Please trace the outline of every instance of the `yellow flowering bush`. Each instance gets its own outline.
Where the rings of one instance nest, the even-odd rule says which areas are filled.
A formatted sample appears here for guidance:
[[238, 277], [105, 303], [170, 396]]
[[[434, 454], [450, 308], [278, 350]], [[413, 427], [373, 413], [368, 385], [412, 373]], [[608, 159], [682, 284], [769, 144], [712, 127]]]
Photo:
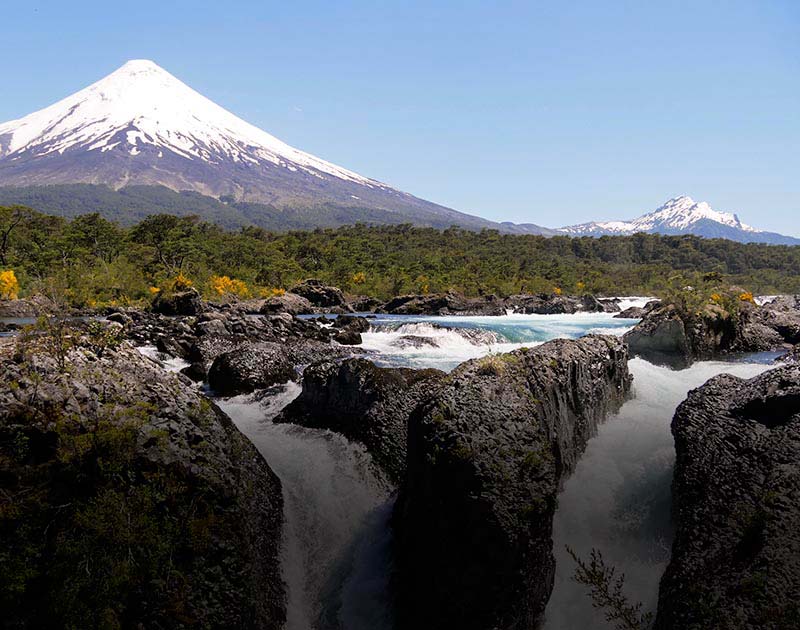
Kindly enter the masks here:
[[250, 291], [245, 282], [241, 280], [231, 278], [227, 276], [212, 276], [208, 282], [213, 292], [220, 296], [235, 296], [241, 298], [246, 298], [250, 296]]
[[753, 296], [752, 292], [746, 292], [748, 291], [741, 293], [739, 296], [740, 301], [744, 302], [748, 302], [752, 304], [755, 304], [754, 296]]
[[193, 286], [193, 281], [183, 274], [182, 270], [172, 282], [171, 290], [176, 291], [185, 291]]
[[559, 296], [563, 294], [563, 290], [559, 287], [554, 287], [553, 289], [553, 293], [557, 296]]
[[0, 298], [10, 300], [18, 299], [20, 288], [19, 283], [13, 270], [9, 269], [10, 270], [0, 271]]

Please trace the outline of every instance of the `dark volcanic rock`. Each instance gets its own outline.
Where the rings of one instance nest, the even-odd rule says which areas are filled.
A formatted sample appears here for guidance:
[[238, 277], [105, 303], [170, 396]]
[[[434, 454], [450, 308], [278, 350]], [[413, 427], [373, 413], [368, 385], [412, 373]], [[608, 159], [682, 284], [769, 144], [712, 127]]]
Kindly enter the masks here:
[[641, 319], [648, 313], [660, 306], [660, 301], [656, 300], [652, 300], [643, 307], [632, 306], [614, 315], [615, 319], [616, 318]]
[[746, 381], [726, 374], [714, 378], [691, 393], [676, 412], [672, 425], [677, 455], [673, 485], [677, 525], [670, 563], [661, 583], [656, 627], [662, 630], [713, 628], [717, 630], [752, 629], [780, 630], [800, 627], [800, 420], [800, 366], [784, 366]]
[[52, 302], [43, 296], [36, 295], [28, 298], [10, 300], [0, 299], [0, 317], [7, 318], [34, 318], [43, 313], [50, 312], [53, 307]]
[[281, 344], [266, 342], [249, 344], [218, 356], [213, 362], [208, 372], [209, 387], [219, 396], [230, 396], [253, 391], [292, 380], [296, 377], [295, 370]]
[[758, 322], [771, 329], [777, 332], [785, 342], [792, 344], [800, 344], [800, 296], [781, 296], [763, 306], [759, 311]]
[[309, 279], [291, 288], [289, 292], [298, 295], [308, 300], [313, 306], [325, 308], [336, 307], [343, 307], [348, 310], [346, 299], [342, 291], [338, 288], [326, 285], [319, 280], [313, 279]]
[[23, 353], [0, 340], [0, 531], [3, 567], [0, 571], [0, 603], [4, 626], [18, 628], [106, 627], [137, 628], [219, 627], [279, 630], [285, 622], [285, 592], [279, 561], [282, 521], [281, 484], [262, 457], [225, 414], [177, 375], [168, 373], [127, 344], [95, 350], [79, 344], [68, 352], [65, 371], [60, 371], [54, 358], [38, 348], [36, 339]]
[[355, 312], [360, 313], [367, 313], [374, 312], [376, 308], [381, 305], [381, 301], [375, 298], [364, 296], [357, 296], [353, 297], [348, 297], [348, 306]]
[[151, 306], [151, 310], [155, 313], [170, 316], [184, 315], [184, 316], [200, 314], [203, 310], [202, 304], [199, 293], [193, 287], [185, 290], [171, 293], [159, 293], [154, 299]]
[[333, 327], [336, 331], [332, 340], [344, 345], [357, 345], [362, 343], [361, 333], [369, 331], [371, 326], [368, 319], [361, 317], [357, 317], [341, 316], [333, 321]]
[[452, 292], [442, 294], [420, 295], [405, 295], [394, 298], [375, 310], [381, 313], [415, 315], [484, 315], [491, 316], [502, 315], [506, 313], [504, 301], [493, 295], [477, 298], [467, 298]]
[[552, 590], [554, 571], [551, 534], [557, 494], [562, 476], [573, 468], [599, 421], [623, 402], [630, 385], [625, 345], [617, 337], [589, 336], [575, 341], [557, 340], [535, 348], [468, 361], [445, 378], [435, 393], [415, 409], [409, 421], [407, 472], [394, 513], [399, 628], [510, 629], [535, 627]]
[[269, 298], [265, 301], [260, 310], [261, 314], [274, 314], [287, 313], [291, 315], [310, 314], [314, 311], [313, 306], [309, 300], [302, 296], [291, 293], [285, 293], [282, 295]]
[[612, 300], [600, 300], [590, 294], [585, 294], [579, 298], [578, 310], [585, 312], [602, 312], [615, 313], [620, 311], [618, 303]]
[[776, 332], [761, 322], [760, 309], [756, 306], [742, 301], [737, 312], [730, 313], [717, 304], [708, 304], [699, 312], [688, 312], [673, 305], [661, 306], [648, 311], [636, 327], [624, 335], [624, 339], [628, 344], [632, 355], [640, 356], [653, 363], [669, 365], [678, 368], [688, 367], [696, 360], [705, 360], [736, 352], [754, 352], [772, 349], [781, 345], [783, 341]]
[[629, 347], [632, 356], [641, 356], [653, 363], [671, 365], [677, 367], [688, 367], [693, 361], [692, 351], [684, 321], [675, 307], [669, 306], [654, 310], [632, 330], [626, 333], [623, 337]]
[[506, 306], [519, 313], [530, 314], [572, 314], [579, 310], [579, 302], [577, 298], [562, 295], [546, 294], [531, 295], [527, 294], [510, 296], [506, 301]]
[[341, 433], [349, 439], [363, 443], [382, 467], [393, 480], [398, 482], [405, 470], [405, 461], [408, 417], [414, 407], [435, 388], [444, 376], [443, 372], [434, 369], [418, 370], [403, 368], [382, 368], [365, 359], [348, 359], [338, 364], [330, 361], [311, 365], [304, 371], [302, 394], [284, 409], [275, 421], [296, 423], [307, 427], [324, 428]]

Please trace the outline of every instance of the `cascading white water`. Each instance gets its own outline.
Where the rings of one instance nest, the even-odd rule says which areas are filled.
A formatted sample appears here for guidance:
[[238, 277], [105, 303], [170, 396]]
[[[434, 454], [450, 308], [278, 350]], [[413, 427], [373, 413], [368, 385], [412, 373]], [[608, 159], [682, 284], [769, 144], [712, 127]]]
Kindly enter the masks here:
[[217, 402], [261, 452], [282, 482], [285, 518], [281, 560], [288, 593], [287, 630], [335, 629], [356, 630], [380, 630], [391, 628], [388, 591], [390, 530], [388, 522], [393, 502], [392, 487], [380, 474], [363, 448], [330, 431], [308, 429], [288, 424], [274, 424], [271, 419], [301, 391], [299, 385], [291, 383], [263, 396], [241, 396]]
[[574, 630], [580, 628], [614, 628], [604, 618], [604, 612], [593, 608], [586, 587], [571, 580], [576, 565], [565, 550], [567, 544], [587, 561], [592, 548], [599, 549], [608, 565], [625, 574], [625, 593], [632, 602], [642, 602], [647, 610], [655, 610], [659, 580], [669, 560], [672, 536], [671, 525], [671, 483], [674, 459], [674, 444], [670, 430], [671, 419], [677, 406], [691, 389], [699, 386], [714, 375], [725, 372], [748, 378], [769, 369], [770, 365], [742, 363], [700, 362], [681, 372], [655, 366], [640, 359], [632, 359], [628, 365], [633, 375], [633, 398], [624, 404], [618, 415], [609, 418], [590, 442], [573, 475], [567, 480], [559, 497], [554, 523], [554, 551], [557, 562], [555, 587], [546, 612], [545, 630]]
[[157, 362], [166, 370], [172, 372], [178, 372], [182, 369], [189, 366], [189, 363], [180, 358], [170, 356], [160, 352], [158, 350], [155, 346], [141, 346], [137, 348], [140, 353]]
[[[332, 432], [272, 423], [272, 418], [301, 391], [298, 384], [289, 384], [267, 393], [217, 401], [256, 446], [282, 481], [285, 521], [281, 563], [288, 590], [287, 630], [387, 630], [392, 627], [389, 592], [391, 530], [389, 526], [394, 488], [380, 474], [365, 449]], [[670, 489], [674, 451], [669, 425], [675, 408], [691, 388], [724, 371], [748, 378], [770, 367], [763, 364], [704, 362], [682, 371], [673, 371], [636, 359], [629, 363], [634, 377], [633, 398], [602, 425], [561, 493], [554, 523], [554, 548], [557, 560], [556, 585], [546, 613], [545, 630], [607, 627], [603, 612], [593, 608], [584, 587], [570, 580], [575, 565], [563, 547], [568, 544], [585, 558], [592, 547], [599, 548], [607, 561], [626, 574], [626, 594], [653, 609], [660, 576], [668, 560], [672, 534], [670, 528]], [[511, 315], [503, 317], [441, 317], [421, 318], [383, 317], [373, 322], [382, 327], [363, 334], [363, 348], [374, 353], [368, 357], [382, 364], [451, 369], [460, 362], [492, 352], [504, 352], [559, 337], [576, 337], [590, 333], [622, 334], [636, 322], [604, 314], [584, 313], [573, 315]], [[186, 364], [160, 356], [152, 347], [141, 350], [174, 371]], [[401, 346], [396, 341], [405, 336], [425, 337], [429, 343]], [[452, 329], [479, 329], [496, 336], [474, 335]], [[628, 300], [641, 305], [646, 297]]]

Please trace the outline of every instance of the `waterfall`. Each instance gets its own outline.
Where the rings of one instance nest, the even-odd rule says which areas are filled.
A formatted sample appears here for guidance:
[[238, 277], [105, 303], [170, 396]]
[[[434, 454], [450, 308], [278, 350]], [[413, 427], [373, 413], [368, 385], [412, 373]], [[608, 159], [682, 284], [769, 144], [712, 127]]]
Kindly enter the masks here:
[[394, 501], [392, 487], [381, 474], [363, 447], [329, 431], [309, 429], [289, 424], [274, 424], [271, 419], [301, 392], [299, 385], [291, 383], [269, 392], [216, 401], [259, 450], [282, 482], [285, 518], [281, 560], [288, 597], [286, 630], [383, 630], [392, 627], [388, 591], [390, 530], [388, 521]]

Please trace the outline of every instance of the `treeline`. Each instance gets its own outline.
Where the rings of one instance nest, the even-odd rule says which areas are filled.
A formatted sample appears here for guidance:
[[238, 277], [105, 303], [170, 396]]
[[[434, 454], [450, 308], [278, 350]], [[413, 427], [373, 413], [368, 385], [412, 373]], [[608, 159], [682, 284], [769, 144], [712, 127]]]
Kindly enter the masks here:
[[191, 280], [208, 297], [215, 297], [235, 286], [240, 295], [265, 295], [313, 276], [352, 293], [385, 299], [403, 293], [455, 290], [470, 295], [493, 293], [507, 295], [521, 292], [584, 291], [600, 294], [659, 294], [679, 282], [691, 283], [710, 271], [721, 274], [725, 282], [759, 293], [800, 292], [800, 247], [748, 244], [686, 236], [668, 237], [642, 234], [626, 237], [580, 238], [501, 234], [495, 231], [472, 232], [457, 228], [442, 230], [409, 226], [354, 226], [277, 234], [253, 226], [230, 232], [192, 216], [153, 215], [130, 227], [123, 228], [92, 213], [69, 220], [20, 207], [0, 208], [0, 271], [14, 270], [23, 296], [55, 284], [63, 288], [75, 307], [143, 301], [178, 275]]

